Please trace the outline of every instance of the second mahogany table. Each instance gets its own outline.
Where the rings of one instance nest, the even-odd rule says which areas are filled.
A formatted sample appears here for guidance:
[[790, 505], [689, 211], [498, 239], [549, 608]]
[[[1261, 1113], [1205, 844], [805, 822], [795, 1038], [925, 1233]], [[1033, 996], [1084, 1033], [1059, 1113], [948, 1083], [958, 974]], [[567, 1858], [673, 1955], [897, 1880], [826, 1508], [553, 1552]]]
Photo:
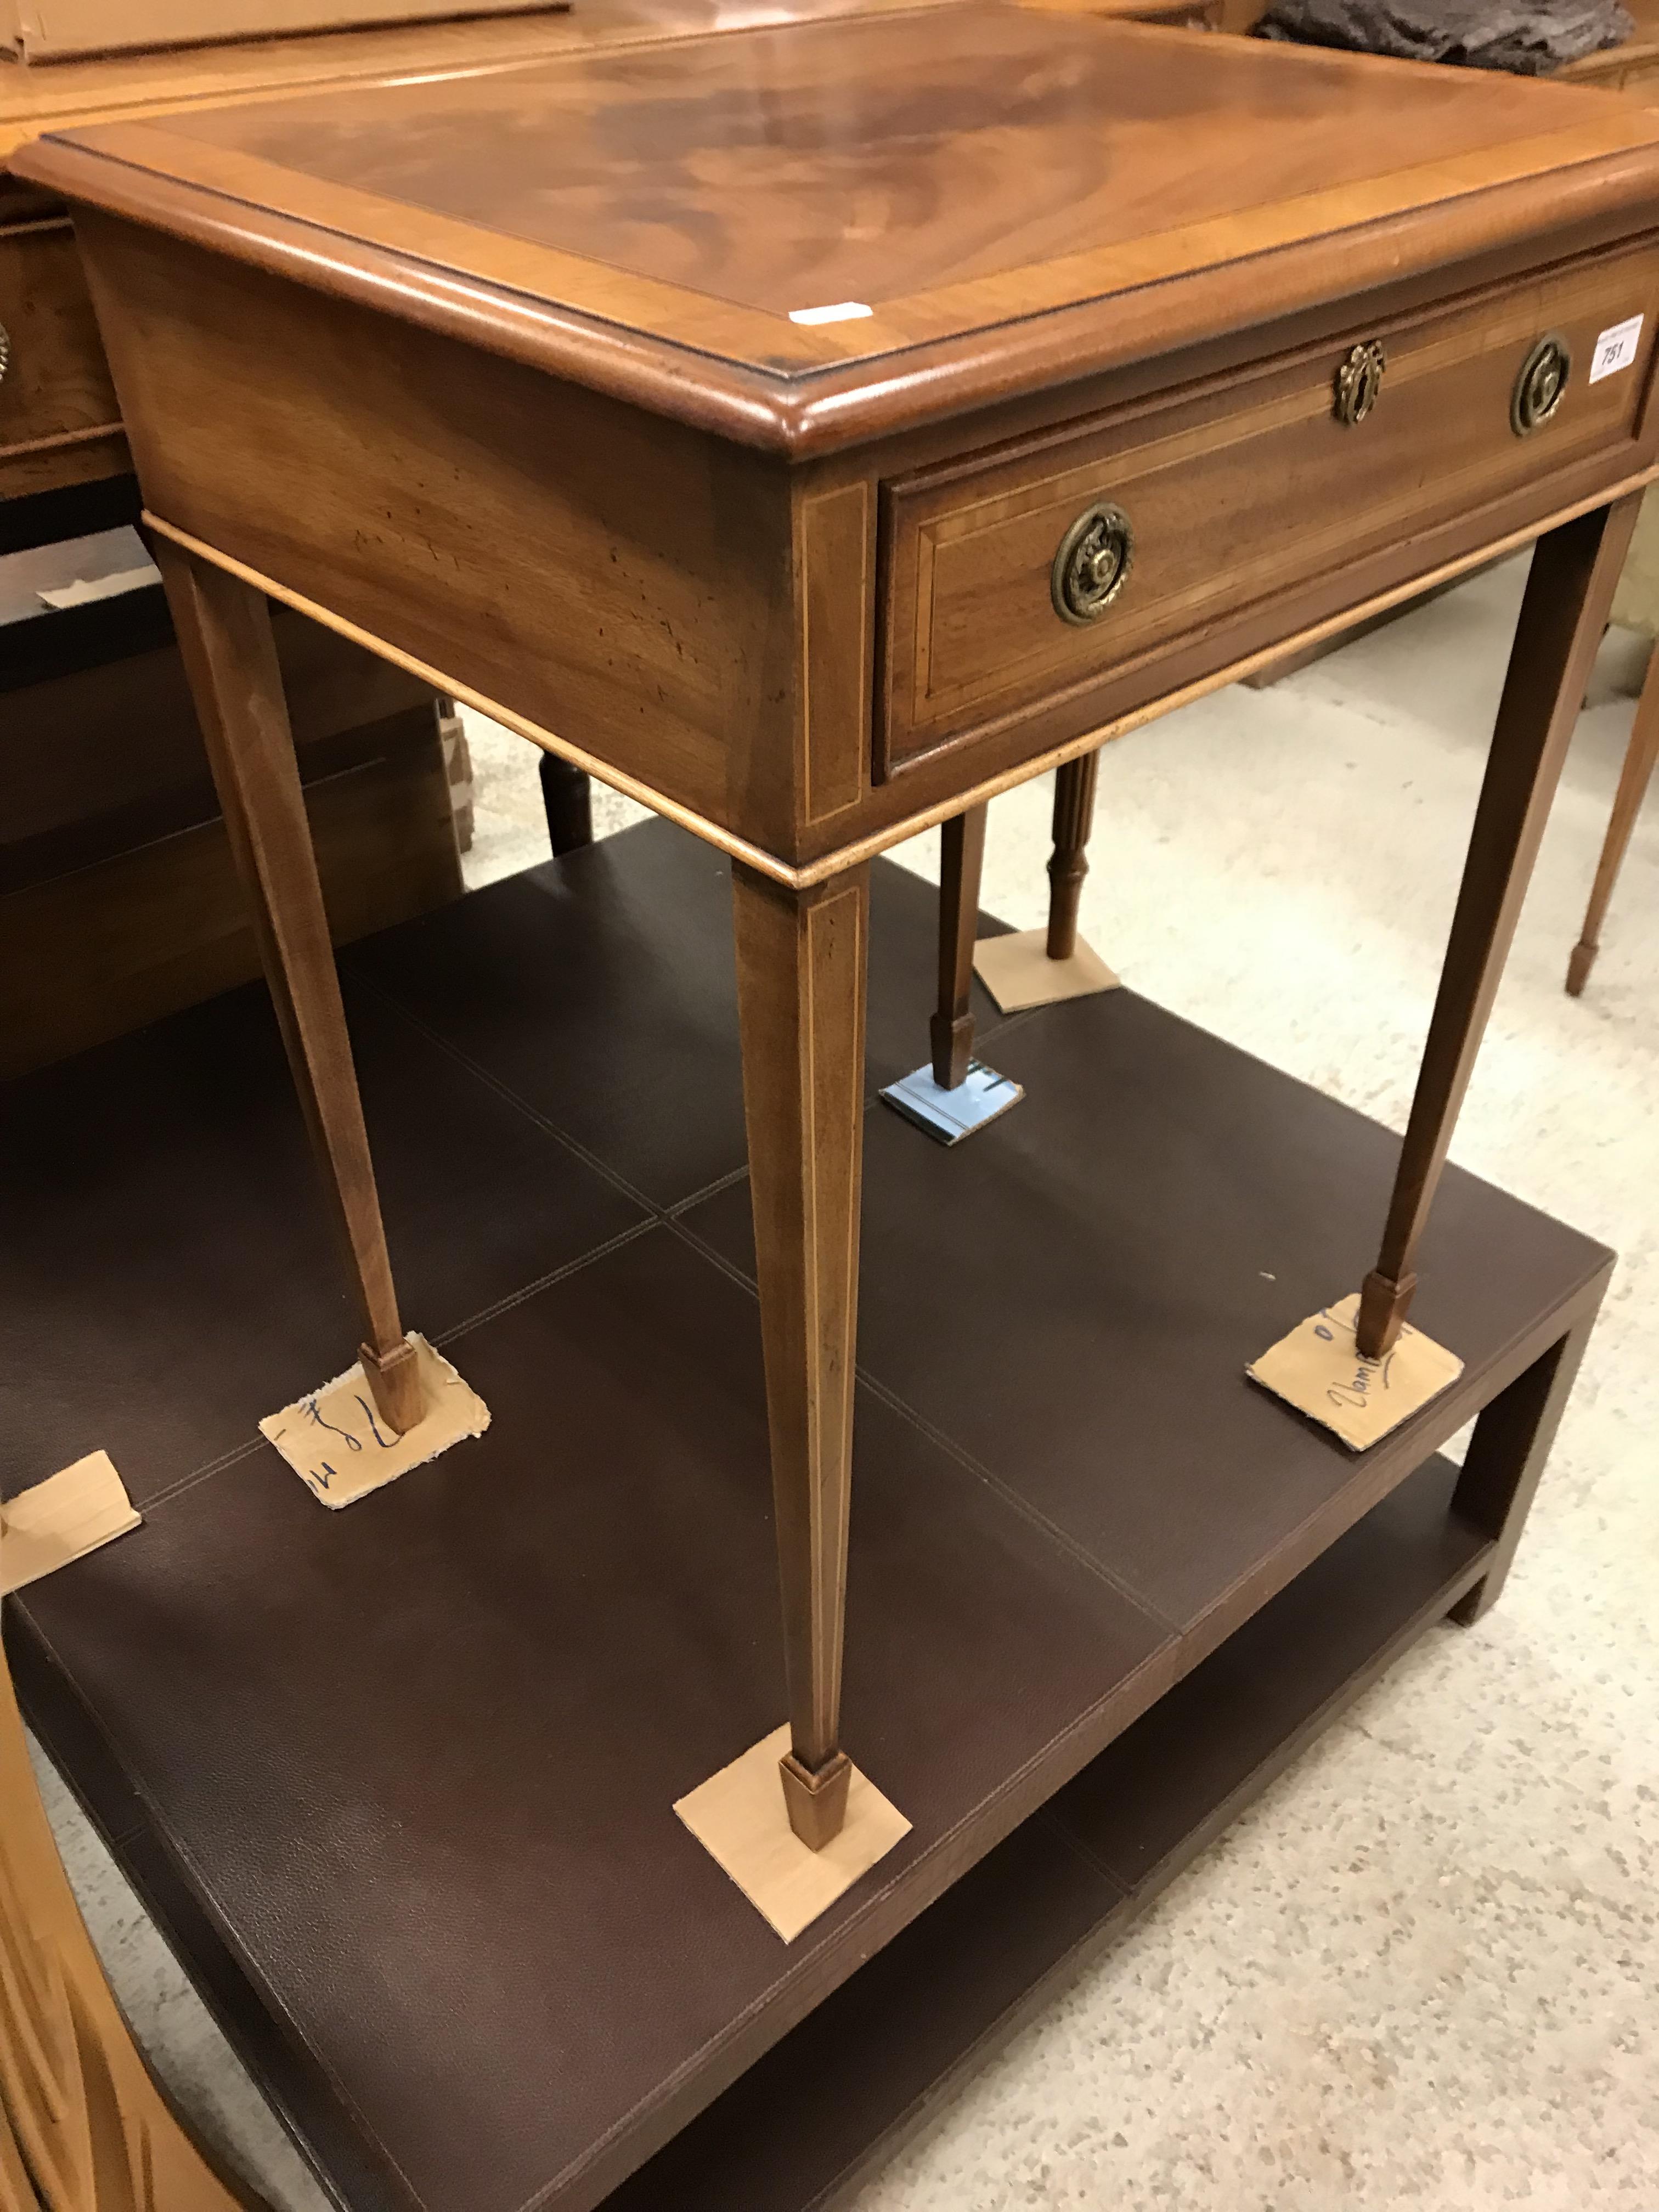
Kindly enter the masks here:
[[790, 1819], [815, 1846], [837, 1830], [849, 1771], [839, 1724], [859, 1226], [868, 862], [873, 854], [1337, 624], [1540, 533], [1410, 1126], [1360, 1331], [1370, 1353], [1392, 1343], [1411, 1301], [1419, 1243], [1656, 440], [1647, 398], [1659, 264], [1659, 118], [1558, 87], [986, 6], [755, 32], [93, 130], [43, 141], [14, 166], [73, 204], [102, 332], [225, 804], [262, 916], [271, 985], [361, 1294], [367, 1368], [395, 1425], [417, 1412], [262, 594], [288, 600], [683, 823], [731, 854], [750, 1169], [787, 1650]]

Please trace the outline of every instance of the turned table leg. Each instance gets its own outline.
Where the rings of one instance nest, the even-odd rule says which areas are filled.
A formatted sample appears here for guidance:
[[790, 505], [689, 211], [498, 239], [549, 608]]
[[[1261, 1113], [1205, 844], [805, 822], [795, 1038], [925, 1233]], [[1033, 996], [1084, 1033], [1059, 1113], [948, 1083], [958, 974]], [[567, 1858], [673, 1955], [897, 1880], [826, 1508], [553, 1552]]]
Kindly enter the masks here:
[[557, 857], [592, 844], [592, 780], [586, 773], [557, 755], [544, 751], [539, 763], [540, 785], [552, 853]]
[[1097, 750], [1066, 763], [1057, 771], [1052, 835], [1054, 849], [1048, 868], [1051, 886], [1047, 951], [1050, 960], [1071, 959], [1076, 950], [1079, 911], [1083, 882], [1088, 872], [1086, 848], [1092, 826], [1099, 757]]
[[1623, 768], [1579, 942], [1571, 955], [1565, 989], [1572, 995], [1581, 994], [1599, 950], [1601, 930], [1659, 753], [1659, 645], [1656, 645], [1639, 700]]
[[868, 869], [860, 866], [812, 889], [795, 892], [734, 863], [733, 903], [745, 1109], [785, 1638], [791, 1745], [781, 1768], [788, 1817], [797, 1837], [816, 1850], [839, 1832], [845, 1814], [851, 1766], [840, 1744], [840, 1705], [850, 1491], [862, 1133]]
[[1415, 1285], [1414, 1259], [1513, 934], [1561, 769], [1639, 507], [1639, 494], [1561, 526], [1539, 539], [1534, 553], [1423, 1060], [1376, 1267], [1363, 1285], [1357, 1335], [1361, 1355], [1376, 1359], [1391, 1348], [1403, 1326]]
[[940, 1089], [955, 1090], [965, 1080], [972, 1054], [975, 1025], [971, 1007], [973, 966], [988, 811], [983, 803], [943, 823], [939, 931], [939, 1000], [930, 1024], [933, 1078]]
[[343, 1245], [366, 1336], [360, 1350], [366, 1377], [383, 1421], [401, 1434], [422, 1418], [421, 1392], [415, 1356], [401, 1326], [336, 966], [266, 605], [255, 589], [158, 537], [152, 549], [160, 566], [236, 866], [250, 899], [263, 964], [335, 1224]]

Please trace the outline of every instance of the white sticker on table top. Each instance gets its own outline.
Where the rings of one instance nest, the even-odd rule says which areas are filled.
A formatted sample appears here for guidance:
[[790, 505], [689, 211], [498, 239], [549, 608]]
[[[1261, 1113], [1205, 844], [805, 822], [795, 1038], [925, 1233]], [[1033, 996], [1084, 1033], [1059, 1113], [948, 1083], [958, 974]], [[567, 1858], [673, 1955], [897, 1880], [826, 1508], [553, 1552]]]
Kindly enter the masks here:
[[789, 319], [799, 325], [815, 325], [871, 317], [874, 312], [868, 304], [854, 301], [844, 301], [828, 305], [789, 311]]
[[1588, 380], [1591, 385], [1634, 365], [1644, 319], [1644, 314], [1636, 314], [1601, 331], [1597, 337]]

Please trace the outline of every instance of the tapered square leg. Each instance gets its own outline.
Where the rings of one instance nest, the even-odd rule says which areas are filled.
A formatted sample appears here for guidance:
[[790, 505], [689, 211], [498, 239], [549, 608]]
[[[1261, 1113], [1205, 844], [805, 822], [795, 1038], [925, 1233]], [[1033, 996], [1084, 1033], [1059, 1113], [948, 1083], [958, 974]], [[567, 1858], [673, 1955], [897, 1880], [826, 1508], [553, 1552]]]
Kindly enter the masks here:
[[938, 970], [939, 1001], [931, 1022], [932, 1066], [934, 1082], [942, 1089], [955, 1090], [965, 1081], [974, 1044], [975, 1024], [971, 1010], [973, 963], [988, 809], [981, 804], [942, 824]]
[[793, 1832], [816, 1850], [838, 1832], [846, 1811], [848, 1772], [839, 1729], [850, 1491], [862, 1132], [868, 871], [861, 866], [811, 890], [794, 892], [737, 863], [732, 873], [745, 1106], [785, 1640], [791, 1744], [781, 1781]]
[[1551, 805], [1639, 507], [1639, 494], [1559, 526], [1539, 540], [1534, 552], [1436, 1002], [1376, 1267], [1364, 1284], [1357, 1334], [1360, 1354], [1375, 1360], [1391, 1349], [1406, 1319], [1415, 1285], [1414, 1260], [1513, 936]]
[[250, 902], [264, 968], [361, 1317], [364, 1371], [383, 1422], [401, 1434], [421, 1416], [417, 1370], [400, 1321], [335, 961], [266, 604], [255, 589], [159, 537], [154, 544], [235, 862]]

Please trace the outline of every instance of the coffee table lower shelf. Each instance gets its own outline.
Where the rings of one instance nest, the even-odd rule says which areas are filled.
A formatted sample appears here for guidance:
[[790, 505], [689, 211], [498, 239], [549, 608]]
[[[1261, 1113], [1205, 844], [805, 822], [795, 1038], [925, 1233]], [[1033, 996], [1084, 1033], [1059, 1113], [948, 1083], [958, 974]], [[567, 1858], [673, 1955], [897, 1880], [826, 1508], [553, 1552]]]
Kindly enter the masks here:
[[[254, 1433], [254, 1421], [332, 1372], [349, 1330], [267, 1006], [240, 993], [0, 1091], [0, 1149], [31, 1164], [0, 1251], [0, 1323], [34, 1381], [3, 1445], [9, 1490], [102, 1445], [125, 1476], [145, 1525], [7, 1604], [6, 1649], [27, 1713], [327, 2188], [356, 2212], [809, 2212], [850, 2193], [1018, 2021], [1133, 1917], [1391, 1661], [1507, 1564], [1502, 1500], [1534, 1482], [1612, 1263], [1604, 1248], [1453, 1169], [1425, 1249], [1418, 1318], [1467, 1363], [1446, 1395], [1359, 1458], [1246, 1382], [1244, 1364], [1369, 1265], [1397, 1144], [1376, 1125], [1124, 990], [1000, 1021], [981, 997], [981, 1050], [1026, 1093], [1016, 1109], [951, 1152], [872, 1103], [867, 1125], [860, 1363], [845, 1711], [848, 1749], [914, 1823], [910, 1836], [794, 1944], [783, 1947], [672, 1814], [675, 1799], [777, 1724], [782, 1683], [723, 862], [676, 831], [649, 824], [349, 950], [346, 990], [404, 1307], [491, 1406], [489, 1431], [340, 1514], [324, 1513]], [[933, 894], [887, 863], [874, 872], [870, 1093], [916, 1062], [932, 968]], [[1477, 1415], [1474, 1480], [1437, 1455]]]

